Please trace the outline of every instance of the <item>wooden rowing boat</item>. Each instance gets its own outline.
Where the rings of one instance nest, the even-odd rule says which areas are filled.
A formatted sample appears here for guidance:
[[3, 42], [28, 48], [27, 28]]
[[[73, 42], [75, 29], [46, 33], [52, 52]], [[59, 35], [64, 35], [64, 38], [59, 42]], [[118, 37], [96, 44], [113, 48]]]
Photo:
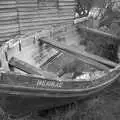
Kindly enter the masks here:
[[[20, 112], [20, 108], [17, 107], [23, 105], [24, 110], [28, 109], [28, 111], [37, 107], [44, 109], [66, 104], [75, 100], [83, 99], [102, 90], [106, 87], [110, 85], [119, 77], [120, 73], [120, 66], [117, 64], [108, 60], [106, 60], [98, 56], [91, 55], [87, 53], [79, 51], [80, 49], [57, 42], [53, 41], [51, 35], [51, 31], [47, 30], [42, 31], [26, 35], [10, 40], [3, 45], [0, 49], [0, 59], [1, 63], [0, 74], [0, 93], [2, 97], [4, 96], [5, 104], [1, 103], [3, 107], [7, 106], [7, 111], [13, 114], [16, 114]], [[84, 78], [74, 79], [66, 77], [61, 77], [57, 76], [58, 71], [61, 70], [60, 64], [64, 64], [68, 62], [68, 60], [73, 60], [73, 58], [78, 60], [83, 64], [88, 64], [95, 67], [96, 70], [100, 70], [100, 75], [94, 75], [88, 79]], [[43, 46], [43, 42], [49, 44], [48, 48], [44, 49]], [[8, 107], [12, 104], [13, 111]], [[14, 102], [18, 100], [20, 102]], [[11, 101], [9, 102], [5, 102], [6, 101]], [[110, 68], [111, 65], [111, 70]], [[22, 103], [21, 101], [22, 98]]]

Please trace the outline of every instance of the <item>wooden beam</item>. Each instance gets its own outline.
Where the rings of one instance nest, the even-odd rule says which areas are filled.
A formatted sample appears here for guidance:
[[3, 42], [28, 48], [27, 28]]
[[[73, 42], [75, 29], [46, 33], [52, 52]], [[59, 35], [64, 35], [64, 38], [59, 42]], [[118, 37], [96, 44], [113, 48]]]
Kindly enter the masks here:
[[33, 66], [15, 57], [12, 57], [9, 62], [9, 65], [13, 67], [17, 68], [27, 73], [32, 74], [40, 75], [46, 78], [50, 78], [48, 79], [52, 78], [53, 79], [57, 79], [57, 75], [54, 74], [46, 71], [44, 71]]
[[57, 58], [63, 54], [62, 52], [61, 54], [60, 50], [58, 53], [54, 55], [49, 59], [40, 66], [40, 68], [41, 68], [48, 64], [52, 62]]
[[[115, 63], [109, 60], [103, 58], [96, 55], [90, 54], [84, 51], [81, 51], [81, 49], [76, 47], [66, 45], [62, 43], [49, 39], [48, 39], [39, 39], [48, 44], [49, 44], [57, 49], [61, 50], [65, 52], [67, 52], [74, 55], [75, 56], [80, 60], [84, 62], [92, 65], [100, 69], [108, 70], [109, 68], [109, 67], [114, 67], [118, 64], [116, 63]], [[39, 37], [40, 38], [41, 34]], [[110, 66], [108, 67], [106, 66]]]

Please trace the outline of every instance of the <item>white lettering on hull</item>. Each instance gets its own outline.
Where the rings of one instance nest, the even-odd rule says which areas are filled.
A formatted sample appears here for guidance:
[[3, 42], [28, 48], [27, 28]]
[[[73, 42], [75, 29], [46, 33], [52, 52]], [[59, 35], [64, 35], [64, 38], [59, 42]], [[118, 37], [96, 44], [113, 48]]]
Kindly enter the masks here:
[[41, 87], [39, 86], [44, 87], [48, 87], [57, 88], [61, 88], [63, 86], [63, 82], [52, 81], [44, 80], [38, 80], [37, 82], [37, 86], [35, 87]]

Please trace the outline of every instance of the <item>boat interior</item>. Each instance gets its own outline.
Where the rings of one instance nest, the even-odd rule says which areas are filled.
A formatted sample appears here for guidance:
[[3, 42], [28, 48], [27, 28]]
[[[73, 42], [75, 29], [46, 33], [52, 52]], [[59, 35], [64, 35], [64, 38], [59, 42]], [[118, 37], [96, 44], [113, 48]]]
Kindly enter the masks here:
[[[98, 29], [97, 28], [98, 22], [98, 18], [96, 21], [95, 15], [98, 13], [92, 14], [96, 11], [99, 12], [99, 8], [97, 10], [94, 4], [93, 7], [88, 11], [87, 12], [87, 17], [86, 15], [84, 20], [84, 17], [73, 20], [73, 23], [67, 24], [56, 24], [49, 27], [45, 29], [32, 33], [23, 35], [24, 36], [17, 37], [6, 42], [3, 45], [0, 49], [1, 49], [0, 53], [1, 63], [1, 70], [19, 72], [23, 74], [29, 73], [30, 74], [35, 74], [35, 73], [28, 68], [32, 68], [36, 71], [41, 71], [37, 73], [37, 74], [41, 75], [42, 73], [43, 77], [45, 74], [49, 76], [50, 74], [54, 76], [59, 77], [66, 76], [71, 79], [76, 77], [86, 72], [99, 70], [110, 71], [108, 70], [117, 66], [119, 62], [117, 58], [118, 56], [116, 51], [118, 51], [118, 46], [115, 46], [119, 43], [119, 39], [117, 36], [110, 33], [107, 33]], [[47, 71], [51, 74], [46, 73], [44, 71]], [[113, 47], [116, 50], [112, 51]], [[108, 45], [104, 46], [106, 45], [104, 44], [110, 44]], [[106, 51], [106, 46], [108, 47]], [[105, 49], [101, 51], [101, 49]], [[17, 65], [21, 63], [19, 66]], [[92, 15], [92, 20], [91, 18]], [[99, 49], [96, 48], [98, 47]], [[65, 79], [64, 77], [62, 78]]]
[[[80, 42], [85, 38], [81, 37], [80, 33], [77, 28], [76, 25], [72, 24], [67, 24], [69, 25], [58, 26], [58, 25], [53, 28], [52, 27], [52, 31], [47, 29], [39, 32], [32, 35], [26, 35], [19, 38], [15, 38], [13, 41], [12, 39], [1, 48], [1, 68], [2, 68], [6, 71], [10, 71], [19, 72], [23, 74], [29, 73], [30, 74], [37, 74], [45, 76], [53, 77], [53, 76], [62, 78], [63, 80], [68, 79], [74, 79], [86, 72], [94, 71], [99, 70], [105, 70], [105, 71], [116, 66], [118, 64], [114, 62], [103, 58], [101, 59], [106, 62], [104, 62], [104, 64], [100, 63], [100, 61], [98, 62], [95, 60], [88, 59], [86, 63], [87, 55], [92, 56], [92, 54], [86, 54], [85, 46], [80, 44]], [[61, 50], [61, 48], [64, 44], [68, 46], [72, 47], [73, 51], [77, 48], [77, 52], [83, 53], [83, 57], [85, 52], [86, 56], [81, 60], [79, 55], [74, 55], [74, 54], [70, 52], [66, 52], [66, 50]], [[43, 40], [53, 41], [53, 42], [57, 41], [57, 45], [61, 44], [60, 48], [53, 45], [54, 44], [51, 45], [47, 43]], [[35, 71], [39, 71], [39, 73], [35, 73], [29, 70], [33, 68], [34, 68]], [[99, 59], [99, 55], [97, 57], [93, 55], [93, 59], [98, 57]], [[108, 65], [105, 65], [107, 61]], [[49, 73], [45, 73], [46, 70]], [[21, 63], [20, 66], [17, 64]], [[68, 49], [71, 50], [71, 49], [72, 48]], [[47, 74], [50, 73], [49, 75]]]

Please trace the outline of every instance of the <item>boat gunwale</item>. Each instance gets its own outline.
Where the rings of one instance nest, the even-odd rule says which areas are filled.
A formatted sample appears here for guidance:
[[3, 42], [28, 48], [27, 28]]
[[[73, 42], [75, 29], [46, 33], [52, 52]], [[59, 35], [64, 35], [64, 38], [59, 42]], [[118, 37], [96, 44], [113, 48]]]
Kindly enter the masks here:
[[[6, 88], [9, 87], [7, 88], [18, 89], [23, 89], [30, 90], [39, 91], [43, 91], [41, 90], [48, 92], [46, 91], [57, 92], [84, 92], [82, 91], [86, 92], [84, 91], [89, 91], [93, 89], [96, 89], [107, 84], [111, 83], [111, 82], [116, 80], [120, 75], [120, 73], [116, 75], [113, 75], [115, 76], [108, 81], [102, 83], [93, 87], [88, 88], [84, 89], [86, 88], [80, 89], [78, 89], [74, 88], [76, 89], [72, 89], [68, 88], [70, 89], [66, 89], [62, 88], [64, 89], [60, 88], [59, 89], [57, 88], [41, 88], [43, 87], [37, 88], [33, 88], [20, 86], [16, 86], [3, 84], [0, 84], [0, 88], [3, 87], [3, 88], [6, 87]], [[38, 76], [34, 75], [29, 74], [25, 76], [36, 76], [36, 77]], [[76, 83], [74, 82], [80, 83], [80, 81], [72, 81], [72, 83]], [[101, 78], [98, 79], [102, 79], [104, 76]], [[39, 75], [38, 78], [40, 78], [41, 79]], [[61, 81], [64, 82], [66, 81]], [[58, 82], [60, 82], [59, 80]], [[69, 82], [68, 80], [67, 82]]]
[[[86, 94], [86, 96], [91, 93], [98, 91], [100, 91], [98, 90], [104, 88], [114, 82], [115, 79], [120, 76], [120, 74], [118, 75], [117, 75], [106, 83], [101, 84], [95, 87], [87, 89], [85, 90], [84, 88], [81, 92], [80, 89], [76, 89], [72, 90], [73, 89], [69, 90], [55, 89], [43, 89], [43, 92], [46, 92], [44, 93], [39, 93], [42, 92], [41, 89], [31, 88], [22, 87], [18, 88], [18, 91], [17, 89], [14, 85], [14, 87], [9, 85], [2, 85], [1, 83], [0, 87], [0, 91], [1, 89], [0, 93], [6, 93], [8, 95], [18, 95], [22, 96], [20, 95], [24, 96], [23, 95], [27, 96], [25, 95], [30, 96], [37, 96], [41, 97], [39, 96], [50, 97], [66, 97], [64, 98], [69, 97], [71, 97], [84, 96], [85, 94], [82, 93], [87, 92]], [[1, 90], [2, 87], [4, 91]], [[5, 92], [5, 88], [7, 89]], [[28, 90], [27, 92], [24, 90]], [[12, 89], [12, 90], [9, 89], [13, 88]], [[54, 91], [54, 95], [53, 93]], [[20, 91], [21, 90], [23, 91]]]

